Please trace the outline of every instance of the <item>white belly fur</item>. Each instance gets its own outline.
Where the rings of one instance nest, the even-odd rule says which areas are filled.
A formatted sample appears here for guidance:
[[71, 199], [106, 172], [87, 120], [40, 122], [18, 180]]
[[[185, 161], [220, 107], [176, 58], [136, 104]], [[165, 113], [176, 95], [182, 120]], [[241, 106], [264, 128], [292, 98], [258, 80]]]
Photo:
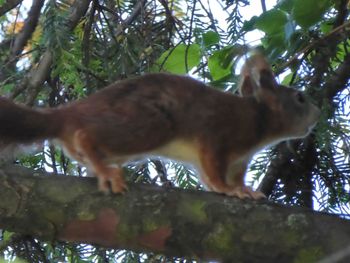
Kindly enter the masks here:
[[117, 164], [121, 165], [137, 161], [143, 160], [147, 158], [164, 158], [173, 160], [192, 165], [198, 167], [200, 162], [199, 157], [199, 153], [198, 148], [195, 142], [178, 139], [151, 151], [138, 154], [129, 155], [121, 156], [117, 156], [107, 160], [107, 163], [112, 164]]

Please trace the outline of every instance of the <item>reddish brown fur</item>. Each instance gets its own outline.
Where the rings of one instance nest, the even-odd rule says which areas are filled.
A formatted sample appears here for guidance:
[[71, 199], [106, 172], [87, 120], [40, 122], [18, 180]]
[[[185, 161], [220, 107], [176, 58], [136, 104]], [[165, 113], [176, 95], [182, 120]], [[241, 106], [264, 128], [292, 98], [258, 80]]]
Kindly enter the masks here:
[[[198, 81], [188, 77], [165, 74], [152, 74], [115, 83], [88, 98], [51, 111], [41, 112], [25, 109], [23, 115], [34, 122], [28, 126], [38, 133], [27, 137], [40, 138], [57, 138], [70, 155], [93, 170], [99, 179], [101, 189], [106, 190], [109, 181], [113, 192], [121, 192], [127, 189], [122, 177], [120, 166], [136, 157], [147, 155], [161, 155], [192, 163], [199, 169], [202, 180], [208, 188], [214, 191], [240, 197], [260, 198], [263, 194], [255, 192], [244, 186], [243, 179], [247, 164], [254, 153], [268, 144], [292, 137], [304, 137], [315, 123], [320, 111], [294, 90], [278, 86], [267, 63], [260, 56], [254, 56], [243, 68], [241, 92], [244, 96], [240, 97], [213, 89]], [[7, 111], [20, 111], [13, 104]], [[27, 129], [26, 124], [17, 125], [19, 130]], [[6, 139], [6, 133], [0, 130], [1, 135]], [[3, 107], [0, 101], [0, 112]], [[51, 125], [54, 129], [46, 128]]]
[[45, 138], [49, 139], [57, 136], [61, 131], [60, 121], [58, 120], [58, 116], [52, 116], [50, 110], [41, 111], [30, 109], [30, 108], [15, 104], [7, 99], [0, 97], [0, 121], [1, 125], [0, 130], [0, 142], [4, 143], [6, 142], [10, 143], [14, 142], [21, 143], [26, 143]]

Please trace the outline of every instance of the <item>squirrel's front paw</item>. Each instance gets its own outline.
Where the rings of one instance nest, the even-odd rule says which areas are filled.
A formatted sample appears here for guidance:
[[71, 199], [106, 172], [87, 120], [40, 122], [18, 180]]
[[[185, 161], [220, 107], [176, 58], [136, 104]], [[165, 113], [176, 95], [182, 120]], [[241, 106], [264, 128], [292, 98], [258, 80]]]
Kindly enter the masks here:
[[110, 190], [114, 193], [124, 193], [128, 188], [124, 179], [123, 180], [122, 169], [120, 168], [108, 168], [108, 170], [103, 174], [99, 174], [98, 176], [98, 180], [99, 190], [105, 192], [109, 192]]

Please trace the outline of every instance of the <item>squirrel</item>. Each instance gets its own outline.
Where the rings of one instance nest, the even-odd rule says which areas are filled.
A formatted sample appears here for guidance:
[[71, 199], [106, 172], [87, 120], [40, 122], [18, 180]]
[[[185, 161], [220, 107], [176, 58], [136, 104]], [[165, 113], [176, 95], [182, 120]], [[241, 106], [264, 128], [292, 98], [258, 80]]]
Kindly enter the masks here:
[[285, 140], [306, 137], [315, 125], [320, 115], [320, 110], [308, 100], [302, 92], [278, 84], [268, 63], [262, 55], [256, 54], [248, 58], [242, 68], [239, 89], [239, 96], [231, 93], [220, 91], [190, 77], [161, 73], [152, 73], [114, 83], [84, 99], [55, 108], [35, 109], [16, 104], [5, 98], [0, 98], [0, 140], [4, 143], [30, 143], [46, 139], [53, 140], [63, 147], [67, 154], [91, 170], [98, 177], [99, 190], [122, 194], [128, 188], [123, 178], [122, 165], [134, 160], [151, 156], [159, 156], [191, 164], [195, 167], [199, 174], [199, 178], [208, 190], [236, 197], [258, 199], [265, 197], [263, 193], [251, 189], [244, 184], [244, 178], [248, 163], [254, 154], [265, 147]]

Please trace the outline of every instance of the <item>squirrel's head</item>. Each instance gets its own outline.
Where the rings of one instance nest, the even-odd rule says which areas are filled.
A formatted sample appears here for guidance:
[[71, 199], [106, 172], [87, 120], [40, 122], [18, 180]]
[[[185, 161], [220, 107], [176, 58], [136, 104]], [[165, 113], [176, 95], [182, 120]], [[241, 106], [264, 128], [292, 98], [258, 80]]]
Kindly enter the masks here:
[[272, 128], [278, 133], [274, 134], [279, 137], [274, 139], [288, 139], [305, 137], [312, 129], [318, 121], [320, 115], [320, 111], [303, 92], [278, 84], [269, 65], [263, 56], [259, 54], [255, 54], [247, 60], [242, 69], [242, 79], [239, 90], [242, 97], [252, 96], [262, 105], [269, 110], [270, 116], [266, 116], [268, 124]]

